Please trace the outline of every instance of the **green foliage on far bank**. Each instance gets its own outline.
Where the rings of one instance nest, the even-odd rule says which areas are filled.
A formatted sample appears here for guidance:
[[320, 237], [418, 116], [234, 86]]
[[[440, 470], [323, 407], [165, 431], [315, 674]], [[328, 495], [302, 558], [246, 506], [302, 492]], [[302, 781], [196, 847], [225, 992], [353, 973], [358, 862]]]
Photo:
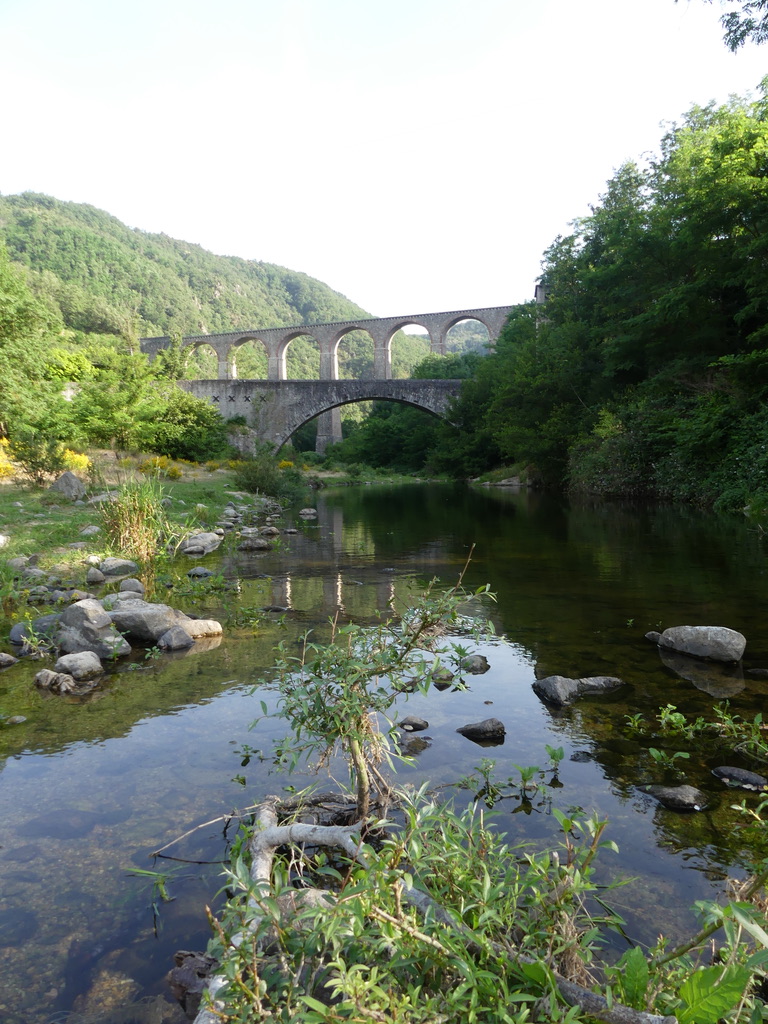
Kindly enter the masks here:
[[436, 468], [450, 468], [458, 476], [473, 476], [501, 462], [535, 467], [544, 483], [583, 492], [683, 500], [724, 510], [768, 510], [768, 422], [764, 414], [768, 382], [768, 79], [756, 100], [733, 99], [723, 106], [695, 107], [663, 136], [660, 154], [643, 165], [629, 163], [618, 170], [590, 215], [574, 223], [571, 235], [556, 239], [544, 255], [542, 283], [548, 301], [519, 306], [510, 318], [493, 353], [479, 364], [452, 414], [458, 434], [443, 430], [428, 458]]

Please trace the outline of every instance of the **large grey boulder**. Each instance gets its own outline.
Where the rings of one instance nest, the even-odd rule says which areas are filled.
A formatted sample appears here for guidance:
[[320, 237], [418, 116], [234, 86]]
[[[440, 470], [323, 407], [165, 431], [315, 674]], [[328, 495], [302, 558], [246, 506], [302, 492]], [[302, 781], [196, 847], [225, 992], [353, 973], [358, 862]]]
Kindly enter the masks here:
[[48, 491], [60, 494], [71, 501], [79, 500], [84, 498], [86, 494], [86, 488], [76, 475], [70, 471], [66, 471], [49, 486]]
[[212, 532], [203, 532], [186, 538], [179, 546], [179, 553], [189, 556], [200, 556], [205, 555], [217, 549], [221, 542], [222, 538], [219, 534]]
[[101, 659], [108, 659], [125, 656], [131, 652], [131, 646], [116, 629], [109, 614], [97, 600], [84, 600], [69, 606], [60, 616], [56, 638], [59, 646], [65, 653], [73, 653], [83, 651], [93, 651]]
[[563, 706], [582, 696], [609, 692], [623, 685], [623, 680], [615, 677], [608, 677], [602, 676], [573, 679], [557, 675], [553, 675], [533, 682], [533, 688], [537, 695], [546, 702], [558, 706]]
[[727, 627], [715, 626], [686, 626], [669, 627], [663, 631], [658, 641], [660, 646], [695, 657], [724, 662], [736, 662], [742, 658], [746, 645], [746, 638], [740, 633]]
[[114, 626], [122, 633], [142, 643], [154, 643], [174, 626], [185, 622], [189, 617], [167, 605], [147, 602], [138, 595], [129, 591], [114, 596], [104, 602], [107, 614]]
[[125, 592], [114, 596], [104, 602], [112, 622], [120, 632], [143, 643], [156, 643], [175, 626], [181, 626], [189, 636], [195, 639], [199, 637], [222, 635], [222, 625], [214, 620], [193, 619], [181, 612], [166, 605], [147, 602], [131, 592]]

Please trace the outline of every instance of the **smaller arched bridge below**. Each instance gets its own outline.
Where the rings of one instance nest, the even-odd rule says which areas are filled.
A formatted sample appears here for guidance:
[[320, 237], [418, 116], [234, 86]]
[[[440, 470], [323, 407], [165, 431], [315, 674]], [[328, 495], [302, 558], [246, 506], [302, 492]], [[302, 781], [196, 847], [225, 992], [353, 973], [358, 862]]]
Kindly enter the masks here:
[[275, 381], [249, 380], [213, 380], [179, 381], [179, 386], [196, 397], [214, 404], [225, 419], [242, 416], [260, 441], [267, 442], [279, 449], [298, 428], [315, 417], [346, 404], [369, 400], [389, 400], [411, 405], [443, 418], [447, 416], [451, 400], [459, 396], [462, 381], [458, 380], [391, 379], [387, 380], [303, 380]]

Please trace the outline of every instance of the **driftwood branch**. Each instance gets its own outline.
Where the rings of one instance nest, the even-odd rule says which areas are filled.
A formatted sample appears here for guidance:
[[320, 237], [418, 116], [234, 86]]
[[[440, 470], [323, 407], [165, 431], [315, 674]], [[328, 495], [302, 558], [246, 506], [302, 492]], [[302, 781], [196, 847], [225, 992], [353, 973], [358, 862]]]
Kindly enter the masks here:
[[[248, 905], [256, 913], [249, 923], [250, 930], [255, 930], [259, 922], [259, 897], [270, 893], [271, 874], [275, 851], [280, 847], [288, 844], [339, 847], [352, 859], [366, 867], [359, 838], [361, 823], [345, 826], [326, 826], [301, 824], [277, 825], [278, 797], [269, 797], [259, 808], [254, 833], [249, 844], [252, 860], [250, 872], [254, 887], [248, 898]], [[604, 997], [565, 978], [553, 970], [552, 975], [562, 998], [572, 1006], [577, 1006], [586, 1014], [608, 1024], [675, 1024], [675, 1016], [661, 1016], [639, 1011], [615, 1002], [609, 1003]], [[474, 954], [482, 949], [471, 930], [423, 890], [402, 885], [402, 899], [426, 918], [436, 920], [465, 939], [467, 951]], [[208, 984], [208, 1005], [202, 1004], [193, 1024], [219, 1024], [226, 1005], [218, 995], [227, 982], [224, 974], [216, 974]], [[518, 952], [514, 953], [494, 943], [495, 952], [513, 962], [531, 964], [539, 962], [534, 958]], [[235, 948], [241, 944], [246, 936], [240, 933], [230, 938], [231, 945]], [[437, 940], [427, 939], [433, 945]]]

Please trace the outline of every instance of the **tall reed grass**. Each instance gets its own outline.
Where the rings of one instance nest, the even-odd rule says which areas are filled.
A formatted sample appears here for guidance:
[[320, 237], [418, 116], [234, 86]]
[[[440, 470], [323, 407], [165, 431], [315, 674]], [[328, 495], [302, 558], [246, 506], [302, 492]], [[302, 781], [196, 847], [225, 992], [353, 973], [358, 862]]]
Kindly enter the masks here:
[[144, 566], [150, 566], [176, 530], [167, 515], [163, 500], [165, 496], [162, 486], [154, 478], [123, 484], [114, 500], [103, 502], [100, 508], [101, 523], [110, 546], [121, 553], [136, 560]]

